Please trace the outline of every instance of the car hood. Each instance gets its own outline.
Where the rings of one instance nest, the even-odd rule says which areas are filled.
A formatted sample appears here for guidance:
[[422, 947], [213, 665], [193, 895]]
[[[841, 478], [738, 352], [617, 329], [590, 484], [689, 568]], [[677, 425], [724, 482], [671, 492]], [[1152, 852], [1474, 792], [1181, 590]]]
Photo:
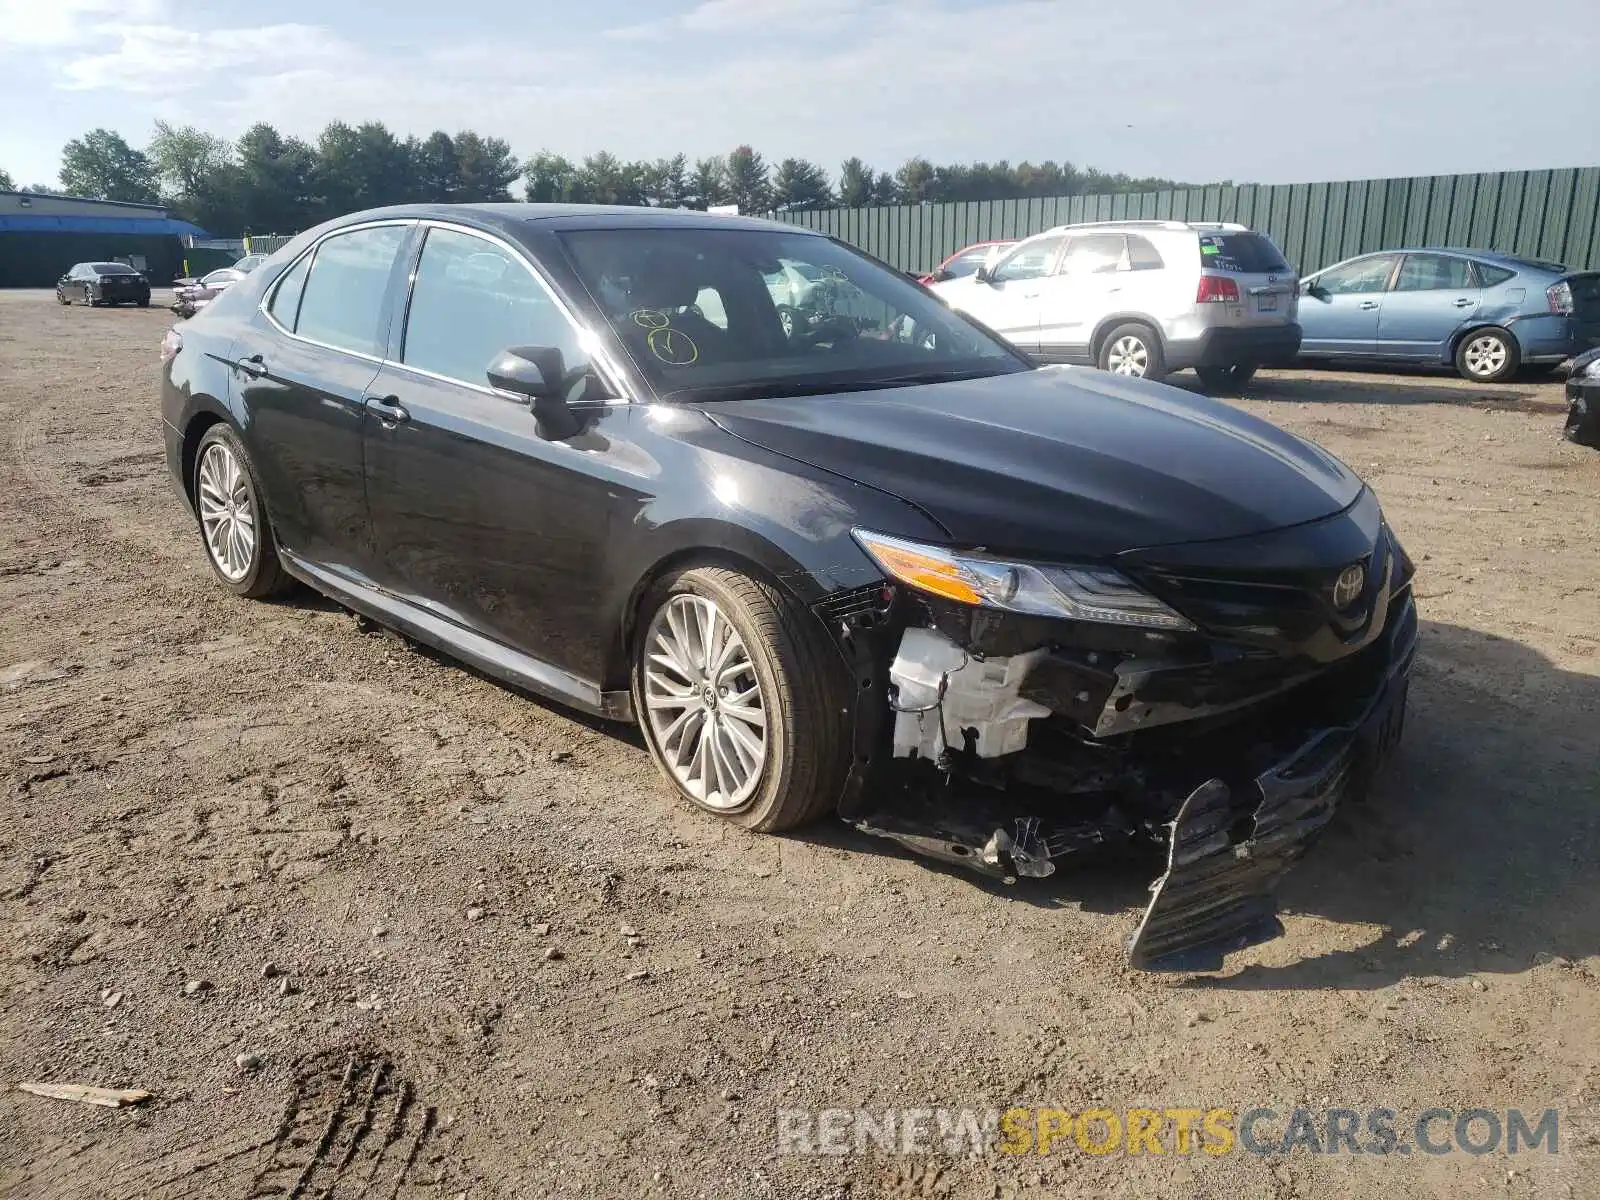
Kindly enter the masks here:
[[1354, 502], [1363, 485], [1342, 463], [1319, 447], [1219, 402], [1178, 389], [1086, 369], [1050, 368], [975, 380], [798, 398], [750, 400], [704, 405], [705, 414], [740, 439], [900, 497], [920, 508], [945, 528], [956, 544], [1040, 555], [1105, 557], [1150, 546], [1241, 537], [1328, 517]]

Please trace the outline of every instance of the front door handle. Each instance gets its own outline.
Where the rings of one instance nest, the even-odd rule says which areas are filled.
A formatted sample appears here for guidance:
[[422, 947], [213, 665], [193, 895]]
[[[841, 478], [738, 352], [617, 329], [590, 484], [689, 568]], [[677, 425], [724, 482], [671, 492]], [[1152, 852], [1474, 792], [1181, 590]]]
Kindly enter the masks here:
[[1364, 311], [1376, 310], [1379, 306], [1379, 302], [1369, 301], [1360, 303], [1359, 308]]
[[1462, 308], [1474, 305], [1477, 302], [1469, 298], [1459, 298], [1454, 301], [1454, 305], [1459, 308]]
[[409, 420], [409, 413], [401, 404], [398, 397], [392, 395], [380, 397], [370, 396], [365, 397], [365, 404], [376, 414], [386, 427], [390, 428]]
[[261, 378], [267, 374], [263, 355], [258, 353], [238, 359], [234, 364], [236, 368], [252, 378]]

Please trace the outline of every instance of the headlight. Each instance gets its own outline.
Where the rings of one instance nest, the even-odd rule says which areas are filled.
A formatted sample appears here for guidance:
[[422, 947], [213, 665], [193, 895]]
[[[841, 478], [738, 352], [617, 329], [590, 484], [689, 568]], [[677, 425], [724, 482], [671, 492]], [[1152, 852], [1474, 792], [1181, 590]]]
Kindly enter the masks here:
[[1571, 378], [1600, 379], [1600, 348], [1584, 353], [1574, 360], [1571, 371]]
[[1167, 630], [1192, 630], [1192, 623], [1115, 571], [1103, 567], [1018, 563], [917, 543], [860, 529], [852, 531], [857, 542], [889, 576], [910, 587], [962, 603], [1049, 617]]

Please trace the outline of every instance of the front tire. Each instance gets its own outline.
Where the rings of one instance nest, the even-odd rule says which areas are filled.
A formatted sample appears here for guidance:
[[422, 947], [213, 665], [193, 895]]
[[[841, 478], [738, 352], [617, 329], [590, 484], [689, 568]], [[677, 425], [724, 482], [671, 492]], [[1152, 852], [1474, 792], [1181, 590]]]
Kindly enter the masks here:
[[196, 451], [192, 490], [195, 512], [213, 574], [227, 589], [244, 598], [259, 599], [282, 593], [293, 583], [282, 567], [261, 497], [262, 491], [241, 440], [227, 424], [216, 424], [204, 434]]
[[1257, 364], [1239, 363], [1226, 366], [1199, 366], [1195, 368], [1197, 375], [1208, 391], [1226, 393], [1237, 393], [1242, 391], [1254, 377], [1258, 369]]
[[1491, 328], [1475, 330], [1464, 337], [1456, 350], [1456, 366], [1462, 377], [1474, 382], [1497, 383], [1511, 378], [1520, 367], [1520, 351], [1515, 338], [1505, 331]]
[[1160, 340], [1148, 326], [1134, 323], [1116, 326], [1103, 340], [1097, 359], [1099, 368], [1114, 374], [1157, 381], [1165, 377], [1166, 371]]
[[632, 699], [651, 754], [674, 789], [697, 806], [748, 829], [771, 833], [796, 828], [817, 819], [837, 803], [849, 769], [852, 688], [841, 659], [815, 616], [773, 586], [732, 569], [699, 567], [681, 571], [658, 584], [644, 600], [634, 651]]

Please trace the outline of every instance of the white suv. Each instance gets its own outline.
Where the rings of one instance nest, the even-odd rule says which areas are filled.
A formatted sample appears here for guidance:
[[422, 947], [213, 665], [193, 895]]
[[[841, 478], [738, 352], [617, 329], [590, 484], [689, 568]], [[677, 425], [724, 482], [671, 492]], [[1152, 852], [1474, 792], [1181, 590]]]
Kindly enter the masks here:
[[1147, 220], [1060, 226], [1022, 241], [974, 275], [931, 285], [936, 293], [1041, 361], [1091, 364], [1113, 372], [1157, 380], [1173, 371], [1193, 366], [1208, 387], [1242, 386], [1261, 365], [1287, 365], [1300, 347], [1297, 276], [1268, 237], [1239, 225]]

